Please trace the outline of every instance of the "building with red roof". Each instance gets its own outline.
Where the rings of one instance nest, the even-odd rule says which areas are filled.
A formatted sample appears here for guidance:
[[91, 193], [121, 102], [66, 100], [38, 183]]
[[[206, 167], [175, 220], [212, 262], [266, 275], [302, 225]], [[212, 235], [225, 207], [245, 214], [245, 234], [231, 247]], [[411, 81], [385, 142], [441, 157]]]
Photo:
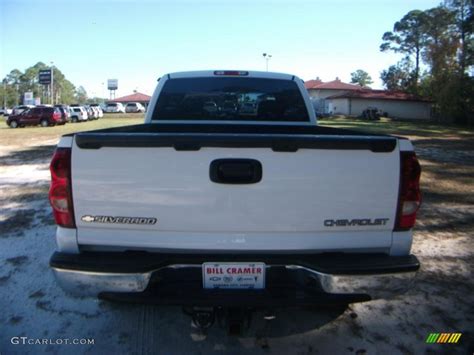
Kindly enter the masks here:
[[328, 97], [328, 99], [349, 98], [372, 99], [388, 100], [409, 101], [421, 101], [430, 102], [430, 101], [419, 96], [416, 96], [405, 92], [399, 91], [375, 90], [362, 90], [358, 91], [348, 91], [342, 94], [339, 94]]
[[304, 85], [307, 90], [312, 89], [321, 84], [323, 84], [323, 83], [319, 78], [313, 79], [315, 80], [310, 80], [305, 82]]
[[321, 81], [318, 77], [317, 79], [306, 81], [305, 83], [305, 87], [308, 91], [311, 97], [314, 97], [318, 99], [321, 99], [348, 91], [357, 91], [365, 89], [358, 85], [354, 84], [344, 83], [338, 78], [332, 81], [326, 82]]
[[363, 89], [361, 86], [355, 84], [351, 84], [342, 82], [339, 78], [336, 78], [336, 79], [332, 81], [319, 84], [312, 88], [312, 89], [317, 90], [332, 90], [357, 91]]
[[325, 99], [328, 107], [328, 113], [337, 114], [341, 114], [349, 116], [361, 116], [363, 111], [370, 107], [374, 107], [382, 111], [387, 113], [389, 117], [404, 119], [431, 119], [432, 102], [424, 98], [403, 92], [398, 91], [372, 90], [364, 89], [356, 91], [348, 91], [344, 93], [330, 96]]
[[364, 89], [361, 86], [342, 82], [338, 77], [334, 81], [325, 82], [321, 81], [318, 77], [317, 79], [306, 81], [305, 86], [308, 91], [310, 98], [317, 113], [326, 113], [328, 108], [325, 100], [327, 97], [339, 94], [342, 94], [348, 91], [356, 91]]
[[360, 116], [364, 110], [370, 107], [374, 107], [387, 113], [391, 117], [405, 119], [429, 119], [431, 116], [431, 108], [432, 104], [429, 100], [402, 92], [398, 92], [381, 90], [375, 90], [357, 85], [343, 82], [337, 77], [334, 81], [324, 82], [318, 78], [304, 82], [307, 89], [315, 110], [317, 114], [340, 114], [350, 116]]
[[146, 107], [148, 106], [150, 99], [151, 101], [151, 96], [139, 92], [135, 92], [135, 93], [121, 97], [108, 101], [109, 102], [118, 102], [124, 104], [131, 102], [136, 102], [140, 103]]

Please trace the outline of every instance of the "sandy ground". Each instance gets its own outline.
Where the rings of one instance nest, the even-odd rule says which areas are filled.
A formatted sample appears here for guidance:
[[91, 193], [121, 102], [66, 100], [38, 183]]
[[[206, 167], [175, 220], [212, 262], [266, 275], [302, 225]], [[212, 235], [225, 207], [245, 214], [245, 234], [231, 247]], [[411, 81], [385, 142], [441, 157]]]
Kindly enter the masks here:
[[[422, 267], [414, 289], [392, 300], [381, 300], [353, 305], [346, 309], [314, 310], [289, 310], [278, 312], [276, 320], [269, 322], [263, 321], [260, 314], [255, 315], [253, 325], [244, 336], [228, 337], [224, 329], [214, 326], [205, 337], [190, 326], [190, 319], [177, 307], [117, 304], [91, 299], [70, 298], [56, 284], [48, 266], [48, 260], [55, 247], [54, 235], [55, 228], [46, 196], [49, 178], [48, 164], [55, 140], [44, 142], [45, 146], [2, 146], [0, 153], [0, 354], [38, 354], [42, 353], [65, 354], [87, 353], [102, 354], [145, 354], [152, 353], [175, 354], [241, 353], [312, 354], [433, 354], [473, 354], [474, 311], [473, 244], [474, 216], [474, 150], [472, 142], [458, 146], [449, 139], [428, 140], [422, 137], [415, 137], [416, 148], [423, 165], [423, 186], [425, 199], [415, 234], [413, 252], [421, 259]], [[12, 343], [12, 337], [27, 337], [31, 339], [93, 339], [94, 345], [25, 345]], [[430, 332], [463, 332], [460, 344], [428, 345], [424, 341]]]

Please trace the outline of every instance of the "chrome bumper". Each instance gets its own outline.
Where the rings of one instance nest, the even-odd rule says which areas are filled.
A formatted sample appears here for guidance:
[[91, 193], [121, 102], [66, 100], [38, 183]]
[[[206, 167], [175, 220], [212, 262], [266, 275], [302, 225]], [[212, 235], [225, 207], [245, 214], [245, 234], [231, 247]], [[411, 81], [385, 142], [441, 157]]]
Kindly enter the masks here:
[[[334, 275], [321, 272], [297, 265], [267, 265], [267, 271], [274, 267], [283, 267], [288, 270], [297, 273], [301, 277], [310, 278], [317, 283], [319, 289], [328, 294], [361, 294], [368, 295], [371, 299], [388, 298], [407, 291], [412, 285], [416, 275], [416, 271], [393, 273], [345, 275]], [[52, 268], [58, 282], [65, 291], [77, 296], [96, 296], [104, 292], [131, 293], [139, 293], [145, 291], [154, 273], [168, 269], [202, 268], [202, 264], [175, 264], [142, 273], [119, 273], [93, 272], [56, 268]]]

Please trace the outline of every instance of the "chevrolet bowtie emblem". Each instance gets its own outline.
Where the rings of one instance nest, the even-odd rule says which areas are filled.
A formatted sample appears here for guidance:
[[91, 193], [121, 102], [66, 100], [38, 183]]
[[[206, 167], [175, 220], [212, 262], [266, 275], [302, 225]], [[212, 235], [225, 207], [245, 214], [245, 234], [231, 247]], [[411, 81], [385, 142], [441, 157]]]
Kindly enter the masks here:
[[87, 222], [92, 222], [96, 219], [94, 217], [87, 215], [85, 217], [84, 215], [81, 219], [82, 221]]

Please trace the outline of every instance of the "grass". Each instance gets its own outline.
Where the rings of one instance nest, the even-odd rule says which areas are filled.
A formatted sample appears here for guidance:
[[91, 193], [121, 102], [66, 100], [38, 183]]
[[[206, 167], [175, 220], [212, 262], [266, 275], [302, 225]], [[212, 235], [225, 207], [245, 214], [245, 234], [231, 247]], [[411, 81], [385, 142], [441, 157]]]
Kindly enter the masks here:
[[104, 117], [98, 120], [75, 123], [68, 123], [62, 126], [47, 127], [45, 128], [38, 126], [32, 126], [21, 128], [12, 129], [5, 124], [0, 124], [0, 147], [5, 146], [42, 145], [47, 143], [54, 144], [62, 135], [77, 132], [115, 127], [138, 124], [142, 123], [144, 119], [144, 114], [104, 114]]
[[369, 121], [360, 119], [340, 117], [325, 119], [321, 119], [318, 121], [319, 125], [340, 128], [359, 130], [365, 131], [370, 133], [391, 134], [405, 136], [428, 137], [439, 136], [443, 137], [456, 136], [471, 138], [474, 138], [474, 129], [439, 123], [418, 121], [394, 121], [389, 119], [383, 118], [379, 121]]

